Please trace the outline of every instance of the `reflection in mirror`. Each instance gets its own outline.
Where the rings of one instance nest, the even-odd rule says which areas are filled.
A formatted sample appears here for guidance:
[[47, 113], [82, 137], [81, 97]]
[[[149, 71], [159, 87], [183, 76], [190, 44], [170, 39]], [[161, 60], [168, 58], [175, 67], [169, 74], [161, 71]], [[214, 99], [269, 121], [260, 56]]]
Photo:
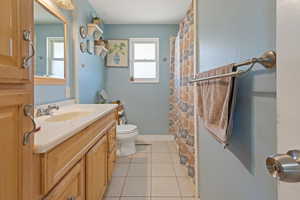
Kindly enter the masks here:
[[51, 13], [39, 3], [35, 2], [34, 5], [34, 12], [35, 34], [35, 47], [36, 51], [35, 62], [35, 75], [41, 78], [48, 78], [65, 79], [65, 25], [63, 21]]

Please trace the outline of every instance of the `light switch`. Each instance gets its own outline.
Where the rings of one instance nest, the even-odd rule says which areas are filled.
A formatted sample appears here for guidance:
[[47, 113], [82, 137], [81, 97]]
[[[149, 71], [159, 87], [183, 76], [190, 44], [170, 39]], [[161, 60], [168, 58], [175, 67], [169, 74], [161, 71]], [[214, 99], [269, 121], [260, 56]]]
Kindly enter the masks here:
[[65, 89], [65, 94], [66, 98], [70, 98], [71, 96], [70, 92], [71, 94], [70, 88], [68, 85]]

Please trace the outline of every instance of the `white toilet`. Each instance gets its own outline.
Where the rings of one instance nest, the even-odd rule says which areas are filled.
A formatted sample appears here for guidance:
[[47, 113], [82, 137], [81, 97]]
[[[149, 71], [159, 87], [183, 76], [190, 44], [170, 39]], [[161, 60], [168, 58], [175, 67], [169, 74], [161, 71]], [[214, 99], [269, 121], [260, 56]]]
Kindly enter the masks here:
[[122, 125], [118, 125], [117, 128], [117, 133], [118, 151], [118, 155], [121, 156], [128, 156], [136, 153], [135, 141], [138, 135], [138, 127], [134, 125], [129, 124], [126, 124]]

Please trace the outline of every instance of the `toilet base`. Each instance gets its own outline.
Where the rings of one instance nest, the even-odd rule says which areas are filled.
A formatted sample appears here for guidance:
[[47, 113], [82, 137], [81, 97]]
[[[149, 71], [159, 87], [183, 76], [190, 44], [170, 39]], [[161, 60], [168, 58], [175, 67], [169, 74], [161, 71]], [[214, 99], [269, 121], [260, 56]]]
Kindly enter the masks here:
[[136, 149], [135, 142], [134, 140], [130, 141], [126, 141], [118, 142], [118, 156], [127, 156], [132, 155], [136, 153]]

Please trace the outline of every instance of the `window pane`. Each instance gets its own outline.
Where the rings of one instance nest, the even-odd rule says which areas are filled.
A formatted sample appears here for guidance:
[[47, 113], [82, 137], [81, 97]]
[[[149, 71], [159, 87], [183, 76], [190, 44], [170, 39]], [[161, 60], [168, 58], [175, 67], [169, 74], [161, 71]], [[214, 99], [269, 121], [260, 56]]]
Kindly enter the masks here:
[[64, 61], [52, 60], [52, 64], [51, 68], [50, 72], [51, 70], [51, 75], [49, 76], [53, 77], [64, 78]]
[[64, 58], [64, 43], [62, 42], [54, 42], [53, 45], [53, 57], [56, 58]]
[[155, 60], [156, 58], [156, 44], [154, 43], [135, 43], [134, 46], [134, 59], [137, 60]]
[[134, 78], [156, 78], [156, 63], [154, 62], [135, 62], [134, 65]]

